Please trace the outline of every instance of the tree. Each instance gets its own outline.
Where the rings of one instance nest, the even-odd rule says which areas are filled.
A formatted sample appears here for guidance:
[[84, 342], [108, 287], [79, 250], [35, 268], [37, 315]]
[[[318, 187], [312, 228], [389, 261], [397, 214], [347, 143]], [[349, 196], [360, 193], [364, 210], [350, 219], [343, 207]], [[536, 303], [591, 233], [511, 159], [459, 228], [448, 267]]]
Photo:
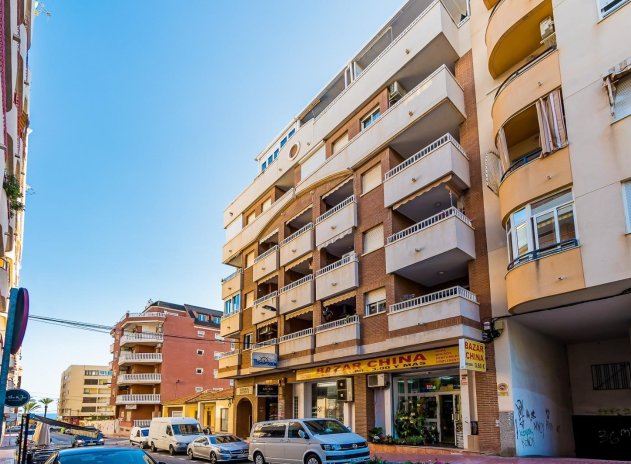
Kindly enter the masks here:
[[51, 398], [45, 397], [47, 398], [41, 398], [38, 402], [44, 406], [44, 417], [46, 417], [49, 405], [55, 401]]
[[23, 412], [24, 414], [28, 414], [36, 411], [41, 406], [35, 400], [31, 400], [23, 406]]

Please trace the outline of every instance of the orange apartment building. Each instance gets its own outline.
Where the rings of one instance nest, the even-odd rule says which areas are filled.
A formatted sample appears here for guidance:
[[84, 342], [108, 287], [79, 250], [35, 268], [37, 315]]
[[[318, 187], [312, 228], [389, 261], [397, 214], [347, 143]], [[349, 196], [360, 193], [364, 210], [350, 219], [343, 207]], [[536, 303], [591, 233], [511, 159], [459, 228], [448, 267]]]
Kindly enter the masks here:
[[159, 301], [150, 304], [139, 314], [126, 313], [111, 332], [114, 340], [110, 348], [113, 354], [111, 404], [115, 406], [115, 415], [124, 429], [136, 424], [147, 423], [151, 418], [161, 416], [161, 403], [213, 388], [222, 389], [230, 386], [231, 381], [217, 379], [218, 362], [216, 358], [219, 353], [226, 351], [228, 343], [219, 335], [220, 311], [189, 305], [181, 305]]
[[468, 363], [471, 348], [482, 350], [482, 321], [491, 317], [490, 293], [483, 196], [484, 181], [480, 156], [468, 3], [464, 0], [408, 1], [256, 159], [261, 172], [225, 210], [224, 218], [227, 240], [223, 248], [223, 262], [236, 270], [221, 282], [224, 305], [220, 334], [235, 341], [235, 348], [219, 357], [219, 377], [235, 379], [234, 420], [237, 435], [248, 436], [252, 421], [298, 417], [336, 417], [365, 437], [373, 427], [382, 427], [387, 434], [394, 435], [397, 412], [423, 409], [428, 424], [438, 429], [438, 444], [488, 452], [499, 452], [498, 405], [493, 345], [486, 346], [486, 363]]

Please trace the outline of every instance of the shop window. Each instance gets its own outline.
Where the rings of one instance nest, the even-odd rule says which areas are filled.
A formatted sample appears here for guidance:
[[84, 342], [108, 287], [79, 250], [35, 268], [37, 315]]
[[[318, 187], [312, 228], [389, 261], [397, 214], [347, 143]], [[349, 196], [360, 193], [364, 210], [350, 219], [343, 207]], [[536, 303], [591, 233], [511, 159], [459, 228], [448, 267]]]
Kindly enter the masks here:
[[311, 417], [318, 418], [331, 418], [336, 419], [341, 422], [344, 422], [344, 403], [338, 400], [337, 382], [334, 380], [326, 381], [314, 383], [312, 385], [312, 390]]
[[631, 389], [631, 373], [630, 362], [620, 363], [598, 364], [591, 366], [593, 390], [614, 390]]
[[385, 311], [386, 307], [386, 291], [384, 287], [369, 292], [365, 294], [364, 298], [365, 304], [365, 314], [366, 316], [380, 313]]
[[383, 224], [379, 224], [379, 225], [370, 229], [363, 233], [363, 254], [369, 253], [383, 247], [384, 245], [384, 241]]
[[229, 409], [227, 408], [220, 408], [220, 431], [224, 432], [228, 432], [228, 417]]
[[361, 181], [362, 195], [372, 190], [381, 184], [381, 178], [382, 180], [381, 171], [381, 164], [379, 163], [361, 175]]

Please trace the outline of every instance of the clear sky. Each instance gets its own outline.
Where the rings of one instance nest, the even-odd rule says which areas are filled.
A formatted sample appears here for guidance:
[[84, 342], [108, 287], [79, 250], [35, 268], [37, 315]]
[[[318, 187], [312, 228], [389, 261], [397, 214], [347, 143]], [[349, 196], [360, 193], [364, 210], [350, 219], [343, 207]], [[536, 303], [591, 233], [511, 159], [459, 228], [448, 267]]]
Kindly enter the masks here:
[[[220, 279], [230, 271], [220, 263], [223, 209], [254, 177], [258, 169], [253, 159], [402, 5], [404, 0], [151, 0], [50, 0], [43, 2], [53, 17], [37, 16], [29, 62], [32, 70], [31, 127], [27, 181], [32, 190], [27, 199], [22, 285], [30, 290], [32, 314], [113, 325], [125, 311], [141, 311], [148, 299], [192, 304], [220, 309]], [[108, 364], [110, 336], [30, 321], [23, 348], [23, 386], [35, 396], [58, 397], [60, 373], [70, 364]]]

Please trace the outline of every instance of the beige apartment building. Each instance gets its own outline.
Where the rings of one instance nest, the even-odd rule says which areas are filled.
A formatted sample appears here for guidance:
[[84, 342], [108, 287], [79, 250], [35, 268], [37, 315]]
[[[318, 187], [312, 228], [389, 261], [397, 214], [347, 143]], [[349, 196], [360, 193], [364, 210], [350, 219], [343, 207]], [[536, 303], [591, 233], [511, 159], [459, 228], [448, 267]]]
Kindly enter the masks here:
[[62, 373], [61, 380], [60, 394], [58, 404], [58, 415], [62, 421], [78, 424], [83, 421], [114, 418], [114, 408], [109, 405], [111, 392], [112, 373], [109, 366], [93, 365], [71, 365]]
[[476, 0], [471, 1], [471, 27], [478, 127], [488, 186], [483, 191], [492, 305], [495, 319], [487, 332], [495, 341], [501, 447], [505, 454], [596, 457], [628, 459], [631, 442], [627, 433], [631, 428], [631, 154], [631, 1], [622, 0]]
[[[493, 345], [486, 347], [486, 364], [482, 345], [482, 320], [491, 318], [483, 197], [484, 183], [480, 157], [468, 3], [464, 0], [413, 0], [406, 3], [367, 44], [281, 132], [256, 158], [260, 173], [224, 211], [225, 241], [222, 260], [236, 271], [222, 281], [224, 311], [220, 334], [235, 341], [235, 349], [219, 357], [219, 377], [235, 379], [234, 432], [247, 437], [252, 421], [297, 417], [336, 417], [364, 436], [376, 426], [386, 434], [397, 435], [397, 417], [414, 411], [425, 416], [427, 427], [436, 431], [435, 444], [494, 453], [499, 451], [498, 407]], [[481, 356], [482, 362], [470, 363], [470, 356]]]

